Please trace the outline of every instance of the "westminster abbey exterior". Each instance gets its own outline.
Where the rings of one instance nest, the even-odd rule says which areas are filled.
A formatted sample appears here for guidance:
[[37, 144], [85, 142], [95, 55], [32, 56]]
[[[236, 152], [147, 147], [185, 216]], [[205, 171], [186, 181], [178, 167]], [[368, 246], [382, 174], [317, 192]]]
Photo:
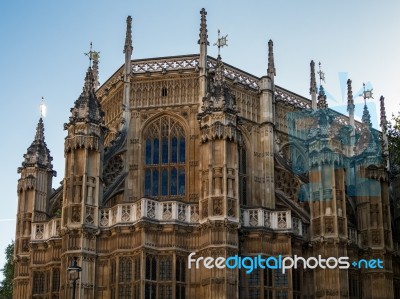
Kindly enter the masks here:
[[[317, 87], [314, 61], [310, 65], [310, 100], [274, 84], [275, 72], [273, 42], [269, 41], [265, 76], [257, 77], [224, 63], [220, 55], [216, 59], [207, 55], [208, 41], [205, 9], [200, 14], [199, 54], [136, 60], [132, 58], [132, 19], [128, 17], [124, 50], [125, 62], [101, 87], [98, 82], [98, 54], [90, 51], [92, 63], [86, 74], [83, 91], [73, 105], [70, 118], [65, 124], [65, 175], [59, 188], [52, 189], [52, 179], [55, 175], [49, 150], [45, 144], [43, 119], [39, 120], [34, 138], [19, 169], [17, 222], [14, 261], [15, 265], [14, 298], [72, 298], [74, 290], [67, 270], [76, 258], [81, 271], [76, 284], [76, 298], [85, 299], [146, 299], [263, 298], [267, 299], [346, 298], [400, 298], [399, 236], [400, 206], [389, 184], [390, 179], [384, 98], [381, 96], [381, 132], [372, 128], [369, 112], [365, 104], [362, 122], [355, 121], [351, 80], [347, 81], [348, 115], [343, 115], [328, 108], [323, 86]], [[192, 252], [196, 258], [261, 257], [349, 257], [349, 268], [301, 266], [285, 270], [257, 266], [250, 274], [244, 268], [219, 267], [207, 268], [205, 263], [190, 263], [189, 256]], [[383, 268], [364, 263], [360, 268], [352, 261], [378, 259]]]

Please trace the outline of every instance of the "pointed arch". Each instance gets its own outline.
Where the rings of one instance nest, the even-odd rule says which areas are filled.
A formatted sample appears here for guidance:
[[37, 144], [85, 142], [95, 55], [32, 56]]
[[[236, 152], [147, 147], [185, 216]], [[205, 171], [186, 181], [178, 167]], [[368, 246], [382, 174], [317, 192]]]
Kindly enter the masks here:
[[166, 199], [171, 198], [181, 198], [187, 196], [186, 188], [187, 160], [186, 156], [188, 143], [186, 124], [179, 117], [170, 114], [162, 113], [146, 122], [142, 132], [142, 138], [144, 146], [143, 155], [143, 167], [144, 189], [143, 196], [148, 197], [153, 197]]
[[286, 161], [288, 166], [290, 166], [292, 170], [295, 174], [299, 174], [306, 173], [308, 170], [308, 160], [304, 150], [300, 145], [295, 142], [288, 142], [281, 147], [281, 152], [283, 153], [283, 157]]

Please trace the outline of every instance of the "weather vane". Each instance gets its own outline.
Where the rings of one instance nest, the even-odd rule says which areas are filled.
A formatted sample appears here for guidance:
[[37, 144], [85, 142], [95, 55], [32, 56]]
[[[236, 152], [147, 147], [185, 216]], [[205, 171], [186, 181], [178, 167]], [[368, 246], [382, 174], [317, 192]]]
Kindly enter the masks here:
[[325, 74], [321, 69], [321, 62], [319, 62], [319, 69], [318, 73], [320, 81], [320, 84], [321, 86], [323, 81], [325, 84]]
[[93, 51], [92, 48], [92, 42], [90, 42], [90, 51], [88, 53], [84, 53], [85, 55], [89, 57], [89, 65], [91, 68], [92, 64], [92, 60], [98, 60], [100, 52], [98, 51]]
[[40, 111], [41, 118], [47, 117], [46, 116], [46, 112], [47, 108], [44, 102], [44, 97], [41, 98], [41, 103], [39, 107]]
[[373, 98], [372, 94], [373, 95], [372, 91], [373, 89], [366, 90], [366, 85], [367, 84], [363, 83], [363, 93], [358, 96], [362, 96], [364, 99], [365, 104], [366, 104], [366, 100], [372, 98], [373, 100]]
[[228, 41], [227, 38], [228, 35], [222, 36], [220, 36], [220, 31], [218, 28], [218, 39], [216, 43], [213, 43], [215, 44], [213, 45], [218, 47], [218, 56], [220, 56], [220, 48], [225, 47], [223, 46], [228, 46], [227, 41]]

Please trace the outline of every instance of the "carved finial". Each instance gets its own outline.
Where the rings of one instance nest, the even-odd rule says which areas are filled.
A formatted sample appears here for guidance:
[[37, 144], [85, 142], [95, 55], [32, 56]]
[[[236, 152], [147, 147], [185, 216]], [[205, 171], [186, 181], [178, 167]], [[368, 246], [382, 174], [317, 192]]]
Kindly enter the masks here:
[[92, 66], [92, 61], [97, 60], [98, 60], [99, 56], [99, 52], [93, 50], [93, 44], [94, 43], [90, 42], [90, 48], [89, 52], [83, 54], [87, 56], [88, 56], [89, 60], [89, 66]]
[[228, 35], [222, 36], [220, 36], [220, 31], [218, 28], [218, 38], [216, 43], [213, 43], [215, 44], [213, 45], [218, 47], [218, 56], [220, 56], [220, 48], [225, 47], [223, 46], [228, 46], [227, 41], [228, 41], [227, 38]]
[[317, 107], [319, 109], [327, 109], [328, 107], [328, 105], [326, 99], [328, 97], [326, 97], [324, 89], [322, 85], [320, 85], [319, 92]]
[[321, 62], [319, 62], [319, 70], [318, 72], [320, 83], [321, 86], [323, 81], [325, 84], [325, 74], [321, 69]]
[[316, 77], [315, 72], [315, 62], [312, 60], [311, 59], [310, 66], [310, 94], [317, 93]]
[[133, 50], [132, 41], [132, 17], [130, 16], [128, 16], [126, 22], [127, 23], [126, 34], [125, 43], [123, 53], [127, 54], [125, 53], [131, 54]]
[[363, 83], [363, 93], [358, 96], [362, 96], [364, 98], [364, 102], [366, 106], [366, 99], [370, 99], [371, 97], [373, 100], [373, 92], [372, 94], [373, 89], [366, 89], [366, 85], [367, 84]]
[[84, 53], [89, 59], [89, 67], [93, 69], [93, 71], [95, 90], [99, 86], [98, 75], [98, 69], [99, 57], [100, 52], [98, 51], [94, 51], [93, 48], [93, 44], [91, 41], [90, 45], [90, 49], [89, 52], [85, 53]]
[[273, 41], [271, 40], [269, 40], [268, 45], [268, 67], [267, 72], [270, 78], [273, 78], [273, 76], [276, 76], [276, 70], [274, 64], [273, 44]]
[[386, 112], [385, 107], [384, 98], [382, 95], [380, 98], [380, 125], [383, 132], [386, 133], [387, 129], [387, 124]]
[[205, 9], [203, 7], [202, 10], [200, 12], [201, 16], [201, 20], [199, 37], [198, 44], [202, 44], [209, 45], [208, 39], [207, 28], [206, 17], [207, 13]]
[[348, 111], [351, 113], [354, 113], [354, 109], [355, 107], [353, 98], [352, 87], [352, 82], [349, 78], [347, 81], [347, 97], [348, 101], [347, 110]]

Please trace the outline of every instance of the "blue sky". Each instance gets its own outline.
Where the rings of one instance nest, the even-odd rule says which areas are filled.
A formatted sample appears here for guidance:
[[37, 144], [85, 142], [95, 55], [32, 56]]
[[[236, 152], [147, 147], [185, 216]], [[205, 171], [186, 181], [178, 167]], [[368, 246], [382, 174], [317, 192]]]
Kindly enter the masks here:
[[[65, 135], [62, 124], [68, 120], [70, 109], [80, 93], [88, 61], [83, 53], [88, 51], [90, 41], [94, 43], [94, 49], [100, 51], [100, 82], [102, 83], [122, 65], [124, 57], [122, 53], [127, 15], [133, 15], [133, 27], [134, 58], [142, 58], [199, 53], [197, 42], [200, 18], [199, 11], [204, 6], [207, 12], [209, 43], [215, 43], [218, 28], [224, 34], [228, 34], [228, 45], [221, 53], [224, 61], [260, 77], [266, 74], [267, 62], [266, 44], [270, 38], [274, 41], [275, 64], [277, 73], [276, 84], [297, 93], [308, 97], [310, 60], [321, 61], [326, 77], [325, 88], [330, 95], [329, 104], [344, 112], [346, 96], [342, 87], [348, 75], [353, 81], [353, 89], [355, 97], [362, 88], [362, 82], [369, 82], [373, 88], [375, 100], [368, 101], [371, 111], [379, 111], [378, 99], [381, 94], [386, 98], [388, 116], [399, 110], [400, 70], [400, 1], [269, 1], [265, 0], [259, 1], [174, 1], [30, 1], [2, 0], [0, 4], [0, 92], [1, 104], [0, 132], [2, 139], [0, 154], [1, 207], [0, 212], [0, 268], [4, 263], [4, 248], [14, 237], [17, 203], [16, 188], [18, 177], [16, 170], [21, 164], [23, 155], [33, 139], [39, 115], [40, 98], [44, 96], [48, 113], [44, 121], [46, 141], [54, 159], [53, 163], [58, 175], [53, 182], [53, 187], [58, 187], [64, 172], [63, 144]], [[363, 99], [356, 97], [356, 115], [361, 116]], [[209, 55], [216, 56], [217, 50], [210, 45]], [[373, 121], [377, 125], [376, 112]]]

